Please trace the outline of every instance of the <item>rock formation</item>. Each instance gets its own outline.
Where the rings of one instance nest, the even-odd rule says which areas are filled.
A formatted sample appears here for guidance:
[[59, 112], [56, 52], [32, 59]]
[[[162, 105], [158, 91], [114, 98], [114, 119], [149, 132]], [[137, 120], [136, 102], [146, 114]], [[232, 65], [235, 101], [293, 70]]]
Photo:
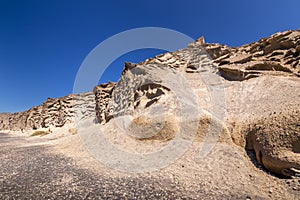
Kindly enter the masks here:
[[[125, 63], [125, 67], [119, 82], [99, 85], [94, 88], [94, 95], [90, 93], [68, 96], [56, 99], [49, 99], [40, 106], [36, 106], [24, 112], [11, 114], [7, 113], [0, 115], [0, 129], [18, 130], [54, 127], [60, 127], [68, 123], [74, 122], [74, 118], [81, 119], [96, 116], [98, 122], [104, 127], [113, 127], [115, 122], [119, 120], [121, 128], [130, 132], [128, 137], [140, 140], [171, 140], [178, 130], [184, 130], [184, 137], [201, 141], [205, 140], [211, 142], [217, 138], [218, 142], [225, 142], [232, 145], [237, 145], [255, 152], [258, 162], [266, 168], [276, 173], [291, 176], [299, 173], [300, 167], [300, 112], [299, 107], [300, 103], [300, 30], [278, 33], [254, 43], [235, 48], [217, 44], [205, 44], [202, 38], [189, 45], [186, 49], [166, 53], [137, 64], [131, 63]], [[192, 125], [196, 125], [195, 136], [188, 134], [194, 131]]]
[[[221, 142], [233, 143], [247, 149], [255, 151], [258, 162], [266, 168], [278, 174], [289, 176], [299, 173], [300, 166], [299, 147], [300, 132], [298, 123], [299, 119], [300, 86], [299, 75], [300, 69], [299, 58], [300, 31], [286, 31], [288, 32], [274, 34], [270, 38], [262, 39], [255, 43], [236, 48], [232, 48], [224, 45], [214, 44], [202, 44], [203, 39], [190, 44], [188, 48], [173, 52], [166, 53], [137, 64], [126, 63], [121, 79], [109, 93], [111, 99], [104, 102], [111, 102], [97, 114], [99, 122], [107, 122], [114, 117], [130, 114], [134, 118], [127, 120], [128, 125], [130, 131], [144, 133], [148, 130], [158, 126], [157, 118], [151, 121], [149, 115], [152, 105], [159, 105], [170, 106], [169, 102], [171, 98], [172, 89], [165, 87], [159, 80], [155, 80], [151, 73], [142, 77], [145, 83], [148, 76], [152, 77], [151, 84], [142, 83], [140, 79], [143, 74], [148, 74], [142, 71], [152, 71], [148, 68], [156, 68], [157, 74], [162, 69], [166, 70], [173, 69], [188, 82], [188, 87], [192, 88], [198, 98], [198, 103], [206, 113], [200, 116], [197, 137], [203, 140], [209, 125], [218, 126], [221, 132], [218, 136]], [[218, 121], [213, 110], [208, 109], [212, 102], [208, 103], [202, 100], [210, 95], [206, 88], [211, 83], [205, 82], [206, 86], [201, 83], [202, 74], [209, 71], [210, 74], [220, 75], [226, 96], [226, 118], [223, 123]], [[173, 129], [168, 128], [168, 132], [164, 131], [165, 137], [156, 137], [156, 139], [172, 138]], [[122, 108], [114, 108], [113, 105], [123, 105]], [[173, 122], [179, 116], [173, 115]], [[148, 132], [149, 139], [155, 139]], [[171, 108], [167, 108], [169, 112], [173, 112]], [[99, 92], [99, 86], [94, 89]], [[171, 124], [166, 119], [165, 124]], [[140, 89], [137, 85], [144, 85]], [[138, 140], [141, 136], [135, 136]], [[105, 100], [100, 100], [101, 104]], [[139, 127], [143, 123], [143, 128]]]
[[[73, 94], [60, 98], [49, 98], [42, 105], [33, 107], [28, 110], [24, 112], [12, 113], [8, 113], [0, 114], [0, 130], [11, 130], [16, 131], [33, 130], [41, 128], [61, 127], [66, 124], [74, 122], [75, 116], [80, 118], [94, 115], [95, 111], [94, 95], [90, 92], [91, 93], [77, 94]], [[84, 108], [84, 110], [79, 108]]]
[[257, 42], [237, 48], [232, 48], [225, 45], [213, 44], [206, 44], [204, 45], [218, 67], [220, 74], [225, 78], [229, 80], [235, 80], [239, 81], [259, 76], [263, 74], [293, 76], [300, 76], [300, 35], [299, 31], [288, 31], [283, 33], [277, 33], [268, 38], [261, 39]]
[[108, 121], [109, 121], [110, 118], [112, 118], [111, 107], [111, 103], [112, 91], [115, 85], [115, 83], [111, 82], [107, 84], [102, 84], [98, 86], [95, 87], [94, 90], [96, 104], [95, 109], [98, 121], [98, 122], [102, 124]]

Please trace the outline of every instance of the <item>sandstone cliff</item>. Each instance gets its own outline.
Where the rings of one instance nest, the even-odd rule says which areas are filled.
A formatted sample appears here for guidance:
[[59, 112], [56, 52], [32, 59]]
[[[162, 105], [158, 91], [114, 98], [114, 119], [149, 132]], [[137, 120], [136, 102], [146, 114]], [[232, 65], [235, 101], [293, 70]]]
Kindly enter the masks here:
[[[94, 95], [90, 92], [91, 93], [77, 94], [73, 94], [60, 98], [48, 98], [46, 102], [41, 105], [33, 107], [28, 110], [23, 112], [13, 113], [6, 113], [0, 114], [0, 130], [9, 130], [18, 131], [33, 130], [41, 128], [61, 127], [66, 124], [74, 122], [74, 117], [78, 116], [82, 117], [93, 116], [95, 112]], [[84, 112], [79, 113], [81, 107], [85, 108]]]
[[[200, 41], [196, 41], [188, 46], [188, 48], [160, 55], [137, 64], [127, 62], [121, 78], [117, 84], [101, 85], [96, 87], [94, 91], [96, 95], [98, 121], [104, 125], [108, 123], [110, 128], [114, 126], [110, 119], [131, 115], [128, 119], [122, 121], [122, 130], [128, 130], [131, 137], [133, 132], [143, 133], [143, 135], [132, 135], [137, 139], [173, 139], [176, 127], [180, 122], [176, 106], [180, 106], [173, 100], [178, 94], [174, 94], [174, 88], [178, 88], [180, 96], [189, 102], [190, 98], [180, 87], [190, 88], [197, 97], [198, 106], [200, 106], [200, 114], [194, 118], [188, 119], [188, 115], [184, 115], [184, 123], [191, 124], [197, 119], [199, 123], [196, 140], [202, 141], [207, 139], [208, 128], [214, 126], [221, 134], [216, 136], [219, 142], [224, 142], [255, 151], [258, 162], [268, 169], [276, 173], [290, 176], [299, 173], [300, 165], [299, 144], [300, 138], [299, 119], [300, 85], [299, 75], [300, 69], [299, 58], [300, 31], [289, 31], [278, 33], [254, 43], [235, 48], [217, 44], [204, 44]], [[163, 106], [167, 111], [167, 116], [150, 114], [158, 106]], [[154, 137], [149, 129], [153, 130], [161, 125], [162, 120], [164, 124]], [[223, 99], [224, 103], [212, 100], [206, 100], [206, 97]], [[184, 81], [163, 73], [169, 74], [176, 73], [178, 77], [183, 77]], [[222, 109], [227, 110], [224, 118], [220, 119]], [[211, 90], [219, 90], [218, 94], [211, 95]], [[193, 131], [188, 127], [184, 126], [188, 133]], [[162, 77], [163, 81], [156, 77], [157, 74]], [[213, 132], [210, 140], [214, 139]], [[166, 85], [164, 80], [168, 80]]]
[[257, 42], [239, 47], [236, 48], [232, 48], [225, 45], [213, 44], [204, 44], [205, 47], [218, 67], [220, 74], [225, 78], [229, 80], [243, 80], [260, 76], [264, 74], [290, 76], [300, 76], [300, 65], [299, 61], [300, 55], [300, 35], [299, 31], [288, 31], [281, 33], [277, 33], [268, 38], [261, 39]]
[[[205, 141], [213, 142], [217, 137], [217, 141], [235, 145], [255, 151], [258, 162], [266, 168], [276, 173], [291, 176], [300, 172], [300, 157], [299, 150], [300, 140], [299, 117], [300, 93], [300, 30], [278, 33], [254, 43], [235, 48], [217, 44], [203, 44], [203, 40], [198, 40], [191, 44], [185, 49], [166, 53], [137, 64], [127, 63], [118, 83], [110, 83], [96, 86], [93, 92], [79, 95], [69, 95], [65, 97], [56, 99], [49, 99], [40, 106], [34, 107], [25, 112], [0, 115], [0, 130], [21, 130], [54, 127], [60, 127], [73, 122], [75, 117], [82, 119], [96, 116], [98, 122], [106, 129], [117, 134], [120, 129], [129, 131], [130, 135], [120, 136], [127, 140], [152, 140], [165, 141], [173, 139], [177, 130], [184, 130], [184, 137], [189, 138], [193, 137], [198, 141]], [[196, 136], [192, 136], [188, 134], [195, 131]], [[116, 128], [115, 122], [118, 121], [120, 127]], [[197, 123], [196, 132], [193, 126]]]

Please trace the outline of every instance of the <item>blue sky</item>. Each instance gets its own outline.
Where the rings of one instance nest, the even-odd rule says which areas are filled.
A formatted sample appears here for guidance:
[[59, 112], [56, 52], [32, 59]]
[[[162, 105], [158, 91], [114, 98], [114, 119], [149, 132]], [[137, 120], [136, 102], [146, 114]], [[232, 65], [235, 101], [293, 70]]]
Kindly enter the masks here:
[[[176, 30], [186, 34], [195, 39], [204, 35], [207, 42], [216, 42], [236, 46], [256, 41], [262, 37], [266, 37], [276, 32], [300, 28], [300, 1], [296, 0], [281, 1], [277, 0], [261, 0], [243, 1], [239, 0], [217, 1], [182, 0], [162, 1], [155, 0], [147, 1], [127, 1], [115, 0], [111, 1], [73, 0], [28, 0], [24, 1], [10, 0], [0, 0], [0, 89], [1, 93], [0, 100], [0, 112], [12, 112], [21, 111], [40, 104], [49, 97], [59, 97], [72, 93], [73, 86], [76, 74], [81, 64], [90, 51], [103, 41], [113, 35], [129, 29], [141, 27], [162, 27]], [[109, 80], [117, 81], [123, 68], [123, 62], [127, 61], [138, 62], [163, 52], [149, 49], [136, 51], [122, 56], [111, 65], [101, 81], [105, 82]]]

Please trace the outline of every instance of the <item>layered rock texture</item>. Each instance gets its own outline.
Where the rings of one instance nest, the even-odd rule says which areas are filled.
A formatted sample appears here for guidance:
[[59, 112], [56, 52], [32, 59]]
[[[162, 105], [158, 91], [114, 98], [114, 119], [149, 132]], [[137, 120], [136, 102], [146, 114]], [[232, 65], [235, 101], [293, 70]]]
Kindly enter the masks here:
[[[118, 83], [103, 84], [95, 87], [93, 93], [71, 95], [57, 99], [49, 99], [41, 105], [24, 112], [11, 114], [6, 113], [0, 115], [0, 129], [19, 130], [53, 127], [60, 127], [79, 119], [92, 118], [96, 117], [100, 125], [106, 130], [127, 140], [147, 141], [152, 140], [165, 142], [175, 138], [178, 131], [183, 138], [201, 142], [205, 141], [211, 143], [218, 142], [238, 146], [255, 151], [257, 161], [266, 168], [278, 174], [289, 176], [294, 176], [298, 174], [300, 169], [300, 78], [300, 30], [278, 33], [254, 43], [234, 48], [218, 44], [205, 44], [203, 38], [192, 43], [185, 49], [166, 53], [137, 64], [131, 63], [125, 63], [125, 68]], [[125, 131], [130, 134], [120, 136], [119, 131]]]
[[98, 86], [95, 87], [94, 90], [96, 104], [95, 109], [98, 121], [98, 122], [102, 124], [108, 121], [112, 118], [111, 102], [112, 92], [115, 85], [115, 83], [111, 82], [107, 84], [102, 84]]
[[73, 94], [60, 98], [48, 98], [46, 102], [41, 105], [33, 107], [28, 110], [24, 112], [12, 113], [6, 113], [0, 114], [0, 130], [9, 130], [18, 131], [33, 130], [41, 128], [61, 127], [65, 125], [73, 122], [77, 119], [93, 116], [95, 115], [95, 109], [94, 96], [92, 92], [88, 93], [80, 94]]
[[239, 81], [260, 76], [264, 74], [275, 75], [296, 76], [300, 77], [300, 36], [299, 31], [286, 31], [288, 32], [274, 34], [271, 37], [262, 39], [257, 42], [237, 48], [232, 48], [225, 45], [213, 44], [204, 44], [205, 47], [218, 67], [220, 74], [228, 80], [235, 80]]

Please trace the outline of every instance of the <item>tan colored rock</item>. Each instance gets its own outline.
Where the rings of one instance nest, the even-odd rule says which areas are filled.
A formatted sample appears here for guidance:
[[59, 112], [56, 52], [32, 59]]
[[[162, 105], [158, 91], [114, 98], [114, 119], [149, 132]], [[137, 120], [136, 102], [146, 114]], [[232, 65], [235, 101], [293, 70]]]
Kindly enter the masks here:
[[[265, 132], [255, 131], [258, 124], [272, 126], [273, 120], [271, 113], [278, 113], [288, 107], [299, 112], [299, 95], [300, 81], [297, 74], [298, 66], [294, 67], [298, 55], [294, 53], [297, 51], [298, 31], [294, 32], [287, 32], [280, 34], [276, 34], [270, 38], [263, 39], [259, 42], [237, 48], [231, 48], [226, 46], [215, 44], [204, 44], [205, 48], [217, 66], [218, 72], [224, 79], [224, 87], [226, 95], [227, 117], [224, 124], [213, 118], [202, 116], [199, 120], [199, 128], [196, 139], [202, 141], [205, 137], [206, 131], [210, 126], [217, 127], [221, 130], [218, 141], [232, 144], [236, 144], [242, 147], [251, 149], [256, 151], [258, 161], [267, 169], [276, 173], [289, 176], [294, 175], [299, 167], [298, 153], [293, 152], [298, 149], [299, 130], [287, 125], [284, 121], [286, 117], [280, 117], [275, 129], [270, 128], [265, 130]], [[175, 70], [191, 82], [190, 86], [196, 90], [206, 90], [199, 84], [194, 81], [199, 79], [196, 74], [200, 74], [209, 70], [214, 70], [214, 66], [211, 65], [210, 59], [196, 41], [187, 48], [178, 51], [157, 56], [144, 62], [134, 65], [135, 69], [138, 70], [149, 64], [153, 64], [161, 69], [166, 69], [171, 68]], [[129, 104], [119, 102], [116, 104], [124, 107], [116, 109], [119, 111], [128, 108], [131, 112], [118, 112], [115, 117], [129, 114], [133, 116], [132, 123], [129, 124], [132, 132], [141, 132], [141, 130], [151, 130], [154, 125], [160, 122], [150, 118], [147, 114], [147, 110], [160, 103], [167, 102], [166, 98], [158, 98], [157, 103], [153, 102], [150, 106], [146, 106], [148, 101], [152, 101], [146, 96], [151, 93], [154, 86], [158, 88], [164, 87], [156, 82], [152, 87], [148, 85], [148, 89], [139, 90], [138, 87], [135, 95], [121, 96], [129, 90], [124, 88], [111, 91], [119, 96], [119, 99], [127, 99]], [[165, 137], [158, 136], [149, 138], [173, 138], [171, 129], [166, 129]], [[291, 133], [285, 137], [280, 137], [281, 132], [275, 130], [287, 130]], [[288, 113], [290, 119], [298, 119], [293, 112]], [[134, 80], [134, 77], [127, 77], [123, 74], [122, 80]], [[166, 97], [170, 96], [170, 92], [163, 92], [162, 95]], [[136, 113], [144, 113], [142, 117]], [[130, 88], [130, 81], [126, 86]], [[285, 146], [280, 143], [284, 142]], [[193, 74], [197, 76], [189, 76]], [[230, 82], [233, 80], [238, 82]], [[286, 116], [286, 113], [281, 116]], [[175, 65], [172, 63], [179, 63]]]
[[[78, 116], [85, 117], [89, 117], [95, 114], [94, 109], [95, 111], [94, 95], [91, 93], [85, 93], [83, 94], [70, 95], [60, 98], [49, 98], [42, 105], [33, 107], [28, 110], [24, 112], [0, 114], [0, 130], [11, 130], [18, 131], [33, 130], [42, 128], [57, 127], [61, 127], [67, 124], [76, 122], [75, 116], [79, 120]], [[81, 111], [84, 110], [84, 112]]]
[[95, 87], [93, 91], [94, 92], [96, 105], [95, 109], [98, 122], [103, 124], [104, 123], [108, 122], [113, 116], [112, 115], [112, 109], [111, 105], [112, 91], [116, 83], [110, 82], [107, 84], [102, 84], [98, 86]]
[[[283, 166], [292, 168], [298, 165], [292, 164], [290, 159], [285, 157], [285, 156], [289, 157], [285, 147], [281, 146], [283, 142], [293, 146], [292, 137], [295, 136], [300, 140], [299, 131], [293, 127], [294, 122], [289, 123], [288, 121], [297, 120], [299, 117], [297, 113], [299, 113], [300, 83], [299, 78], [282, 76], [263, 75], [259, 77], [240, 82], [234, 81], [226, 88], [227, 100], [227, 118], [226, 123], [234, 143], [242, 147], [248, 148], [253, 150], [257, 148], [263, 149], [261, 154], [266, 155], [273, 155], [273, 151], [277, 152], [270, 160], [274, 163], [278, 163], [277, 167], [263, 164], [267, 162], [261, 162], [267, 169], [276, 173], [283, 174], [284, 170]], [[258, 125], [262, 128], [257, 130], [260, 134], [259, 138], [265, 141], [263, 145], [269, 145], [264, 148], [260, 145], [253, 147], [253, 135], [256, 135], [256, 129]], [[276, 136], [283, 134], [277, 130], [286, 131], [290, 131], [290, 134], [280, 138]], [[268, 142], [272, 142], [272, 146], [267, 144]], [[279, 163], [290, 163], [283, 165]], [[275, 139], [270, 141], [270, 137]], [[276, 120], [274, 117], [276, 114]], [[292, 154], [295, 156], [298, 154]]]
[[[235, 48], [224, 45], [204, 43], [204, 38], [190, 44], [184, 49], [159, 55], [137, 64], [131, 63], [125, 63], [125, 67], [119, 82], [104, 84], [95, 87], [93, 93], [71, 95], [56, 99], [49, 99], [41, 105], [32, 108], [24, 112], [9, 114], [0, 114], [0, 130], [21, 130], [53, 127], [61, 127], [74, 121], [96, 116], [100, 126], [108, 131], [113, 141], [114, 135], [122, 137], [120, 144], [128, 139], [134, 144], [134, 140], [149, 143], [149, 141], [163, 142], [174, 139], [178, 130], [185, 129], [184, 139], [193, 138], [193, 125], [197, 125], [195, 141], [204, 141], [214, 142], [217, 136], [217, 142], [254, 150], [256, 154], [257, 161], [267, 169], [275, 173], [291, 176], [299, 172], [300, 168], [299, 152], [300, 138], [299, 121], [300, 95], [300, 30], [278, 33], [254, 43]], [[180, 98], [188, 108], [185, 113], [181, 113]], [[226, 109], [226, 117], [219, 119], [218, 110]], [[212, 92], [220, 94], [220, 101], [212, 101]], [[126, 128], [128, 135], [121, 134]]]
[[251, 125], [248, 131], [248, 141], [249, 149], [253, 149], [255, 151], [257, 160], [261, 164], [266, 168], [278, 174], [281, 174], [287, 176], [294, 176], [299, 173], [300, 165], [300, 111], [298, 110], [295, 111], [291, 110], [285, 110], [279, 113], [276, 113], [265, 119], [265, 117]]
[[299, 76], [300, 66], [299, 62], [300, 58], [299, 50], [300, 42], [300, 30], [295, 31], [288, 31], [281, 33], [277, 33], [268, 38], [261, 39], [257, 42], [236, 48], [230, 48], [223, 45], [213, 44], [206, 44], [204, 45], [208, 52], [214, 60], [223, 77], [229, 80], [234, 80], [239, 81], [259, 76], [262, 74], [280, 74], [284, 73], [289, 76]]

